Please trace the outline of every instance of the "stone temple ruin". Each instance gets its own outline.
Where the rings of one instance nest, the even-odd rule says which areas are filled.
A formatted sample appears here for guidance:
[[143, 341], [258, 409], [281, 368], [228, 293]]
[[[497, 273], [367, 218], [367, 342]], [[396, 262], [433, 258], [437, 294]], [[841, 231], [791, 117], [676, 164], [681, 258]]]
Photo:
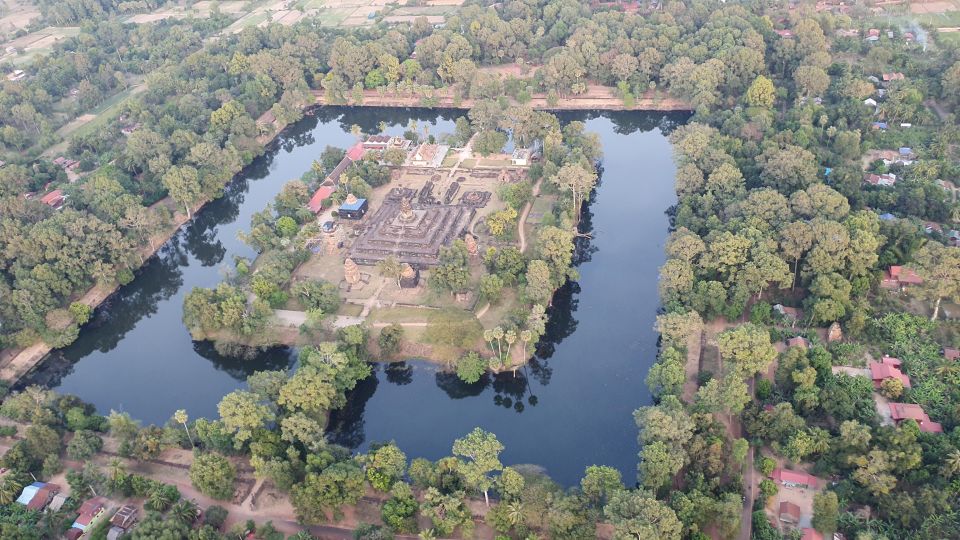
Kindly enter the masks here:
[[350, 248], [348, 256], [358, 264], [372, 265], [391, 256], [418, 269], [438, 264], [440, 248], [449, 244], [466, 232], [477, 208], [483, 207], [489, 199], [490, 193], [468, 192], [463, 194], [458, 204], [443, 204], [430, 194], [432, 181], [421, 191], [406, 188], [393, 188], [377, 211], [369, 217], [358, 237]]

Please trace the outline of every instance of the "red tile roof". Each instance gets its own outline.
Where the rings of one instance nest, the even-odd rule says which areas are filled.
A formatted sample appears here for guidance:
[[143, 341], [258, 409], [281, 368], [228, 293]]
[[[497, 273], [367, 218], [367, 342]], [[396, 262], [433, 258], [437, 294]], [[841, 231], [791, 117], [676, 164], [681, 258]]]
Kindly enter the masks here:
[[897, 422], [910, 419], [917, 421], [921, 431], [929, 433], [938, 433], [942, 432], [942, 428], [941, 424], [931, 421], [929, 417], [920, 405], [905, 403], [890, 403], [891, 418]]
[[816, 530], [812, 528], [803, 528], [802, 531], [802, 535], [801, 540], [824, 540], [824, 536]]
[[333, 194], [335, 190], [335, 187], [330, 185], [323, 185], [314, 194], [308, 203], [308, 209], [314, 213], [318, 213], [322, 208], [322, 202]]
[[60, 206], [63, 202], [65, 198], [61, 189], [57, 189], [45, 195], [41, 198], [41, 202], [49, 206], [54, 207]]
[[806, 485], [812, 488], [816, 488], [818, 484], [818, 479], [810, 474], [800, 471], [795, 471], [787, 469], [777, 468], [772, 472], [771, 477], [774, 480], [783, 483], [788, 483]]
[[923, 283], [923, 279], [912, 270], [901, 266], [890, 266], [889, 273], [892, 278], [897, 279], [900, 283], [913, 284], [919, 284]]
[[900, 380], [905, 388], [911, 388], [910, 378], [899, 369], [900, 361], [897, 359], [889, 359], [896, 362], [870, 362], [869, 367], [872, 379], [876, 388], [879, 388], [884, 379], [891, 378]]
[[365, 151], [363, 147], [363, 143], [358, 142], [354, 145], [347, 151], [346, 156], [348, 158], [352, 161], [357, 161], [361, 159]]
[[785, 515], [793, 519], [794, 522], [799, 522], [801, 515], [801, 511], [800, 507], [796, 504], [789, 502], [785, 501], [780, 503], [779, 510], [779, 514], [781, 518]]

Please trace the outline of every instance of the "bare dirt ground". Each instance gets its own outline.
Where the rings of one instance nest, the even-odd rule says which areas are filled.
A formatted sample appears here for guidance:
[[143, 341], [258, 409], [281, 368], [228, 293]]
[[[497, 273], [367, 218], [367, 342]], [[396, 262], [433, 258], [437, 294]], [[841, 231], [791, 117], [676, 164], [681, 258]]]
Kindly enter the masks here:
[[[590, 85], [586, 94], [564, 97], [555, 105], [548, 104], [546, 94], [536, 93], [528, 104], [535, 109], [544, 110], [645, 110], [668, 111], [690, 111], [692, 106], [682, 100], [665, 95], [660, 95], [649, 92], [635, 99], [635, 105], [631, 108], [626, 107], [621, 99], [614, 95], [613, 89], [596, 85]], [[376, 90], [365, 90], [362, 103], [352, 104], [360, 106], [382, 106], [413, 107], [422, 106], [423, 100], [420, 95], [380, 95]], [[474, 106], [474, 100], [470, 99], [454, 100], [452, 90], [444, 89], [434, 94], [438, 107], [468, 109]], [[314, 91], [317, 104], [327, 104], [324, 92]]]
[[14, 32], [19, 29], [26, 28], [33, 19], [40, 17], [40, 13], [38, 8], [30, 2], [19, 0], [1, 0], [6, 7], [6, 11], [7, 15], [0, 17], [0, 32]]

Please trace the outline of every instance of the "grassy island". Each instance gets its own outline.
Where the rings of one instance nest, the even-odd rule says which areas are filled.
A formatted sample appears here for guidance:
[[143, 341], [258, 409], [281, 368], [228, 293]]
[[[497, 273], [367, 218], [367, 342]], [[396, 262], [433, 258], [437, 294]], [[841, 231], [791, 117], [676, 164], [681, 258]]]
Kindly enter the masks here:
[[254, 260], [237, 260], [234, 274], [216, 289], [194, 289], [185, 300], [184, 319], [195, 339], [212, 339], [223, 349], [240, 346], [304, 345], [352, 333], [363, 334], [369, 357], [385, 360], [415, 357], [443, 363], [472, 383], [486, 368], [494, 371], [515, 369], [526, 361], [546, 327], [546, 311], [554, 291], [575, 273], [572, 262], [580, 210], [598, 180], [599, 141], [577, 121], [562, 126], [554, 115], [519, 105], [500, 112], [489, 102], [455, 121], [453, 132], [433, 134], [412, 124], [401, 135], [365, 134], [347, 151], [329, 147], [302, 178], [286, 184], [271, 206], [255, 216], [245, 239], [260, 255]]

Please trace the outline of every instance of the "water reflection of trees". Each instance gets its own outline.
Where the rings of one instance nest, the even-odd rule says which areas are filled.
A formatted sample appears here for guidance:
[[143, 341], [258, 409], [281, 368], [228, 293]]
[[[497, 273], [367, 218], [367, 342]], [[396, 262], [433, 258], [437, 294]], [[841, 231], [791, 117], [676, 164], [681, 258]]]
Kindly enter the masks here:
[[411, 383], [413, 379], [413, 366], [405, 362], [395, 362], [386, 365], [384, 369], [386, 380], [389, 382], [399, 386], [407, 385]]
[[296, 360], [296, 356], [290, 347], [274, 347], [264, 350], [251, 349], [249, 354], [235, 354], [225, 355], [217, 351], [212, 342], [206, 341], [192, 341], [193, 350], [200, 356], [210, 361], [213, 367], [226, 373], [238, 381], [243, 381], [256, 371], [267, 371], [286, 370], [290, 368]]
[[365, 379], [357, 383], [353, 390], [347, 393], [346, 406], [331, 412], [327, 429], [327, 437], [331, 443], [354, 449], [359, 447], [365, 442], [365, 424], [364, 415], [366, 404], [374, 394], [379, 383], [378, 364], [372, 363], [371, 368], [373, 373]]
[[417, 122], [435, 124], [442, 121], [452, 121], [461, 116], [465, 116], [466, 112], [455, 109], [399, 108], [361, 107], [323, 107], [316, 110], [315, 118], [321, 122], [337, 120], [343, 131], [349, 132], [353, 125], [357, 125], [365, 133], [376, 133], [380, 131], [379, 125], [382, 122], [388, 126], [398, 125], [405, 126], [412, 120]]

